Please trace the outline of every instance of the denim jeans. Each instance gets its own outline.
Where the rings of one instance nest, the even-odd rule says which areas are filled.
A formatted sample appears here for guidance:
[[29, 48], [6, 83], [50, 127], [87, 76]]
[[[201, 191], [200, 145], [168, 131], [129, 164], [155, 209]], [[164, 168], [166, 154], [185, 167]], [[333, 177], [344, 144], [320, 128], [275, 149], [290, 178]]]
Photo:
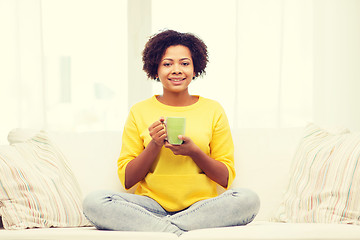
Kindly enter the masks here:
[[245, 225], [251, 222], [255, 217], [258, 212], [260, 205], [259, 197], [253, 192], [247, 189], [231, 189], [216, 197], [200, 201], [181, 211], [177, 212], [169, 212], [164, 209], [154, 200], [148, 197], [127, 193], [104, 191], [95, 192], [90, 194], [85, 198], [83, 206], [85, 215], [98, 229], [131, 231], [152, 231], [171, 232], [180, 235], [186, 231], [197, 229], [206, 228], [234, 226]]

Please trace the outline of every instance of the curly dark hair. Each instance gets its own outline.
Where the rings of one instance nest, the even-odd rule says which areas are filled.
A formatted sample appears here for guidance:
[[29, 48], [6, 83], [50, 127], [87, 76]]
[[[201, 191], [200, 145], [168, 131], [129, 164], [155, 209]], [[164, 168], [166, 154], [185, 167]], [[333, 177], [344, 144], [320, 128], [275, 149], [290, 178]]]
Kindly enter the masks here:
[[159, 63], [167, 48], [171, 46], [182, 45], [186, 47], [190, 50], [194, 66], [195, 78], [206, 73], [205, 71], [208, 61], [208, 56], [207, 47], [203, 41], [198, 37], [193, 34], [189, 33], [182, 33], [172, 30], [165, 30], [150, 37], [150, 38], [146, 44], [142, 54], [143, 69], [147, 74], [150, 79], [156, 79]]

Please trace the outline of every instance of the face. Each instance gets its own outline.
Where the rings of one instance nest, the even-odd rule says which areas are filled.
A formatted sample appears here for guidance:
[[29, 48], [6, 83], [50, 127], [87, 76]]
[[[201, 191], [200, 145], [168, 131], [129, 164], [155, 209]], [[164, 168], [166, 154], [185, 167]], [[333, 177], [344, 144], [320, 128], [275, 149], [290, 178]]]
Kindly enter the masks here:
[[158, 77], [163, 85], [164, 93], [165, 95], [166, 91], [173, 92], [183, 92], [188, 90], [188, 86], [191, 82], [194, 75], [194, 67], [190, 50], [186, 47], [182, 45], [177, 45], [168, 47], [163, 56], [159, 64], [158, 71]]

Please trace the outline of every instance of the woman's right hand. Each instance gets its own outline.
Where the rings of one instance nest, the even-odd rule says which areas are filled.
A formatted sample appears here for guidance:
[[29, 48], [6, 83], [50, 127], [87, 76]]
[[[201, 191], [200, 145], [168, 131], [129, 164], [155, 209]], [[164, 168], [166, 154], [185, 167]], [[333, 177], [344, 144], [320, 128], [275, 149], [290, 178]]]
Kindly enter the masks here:
[[165, 119], [164, 117], [160, 117], [160, 119], [152, 124], [148, 129], [149, 131], [149, 133], [153, 141], [159, 146], [163, 146], [165, 142], [166, 136], [165, 124], [164, 123]]
[[148, 129], [152, 139], [146, 147], [137, 157], [130, 161], [126, 167], [125, 174], [125, 188], [128, 189], [132, 187], [137, 183], [145, 178], [152, 166], [163, 146], [165, 142], [166, 134], [165, 126], [164, 121], [164, 117], [160, 117], [160, 119], [152, 124]]

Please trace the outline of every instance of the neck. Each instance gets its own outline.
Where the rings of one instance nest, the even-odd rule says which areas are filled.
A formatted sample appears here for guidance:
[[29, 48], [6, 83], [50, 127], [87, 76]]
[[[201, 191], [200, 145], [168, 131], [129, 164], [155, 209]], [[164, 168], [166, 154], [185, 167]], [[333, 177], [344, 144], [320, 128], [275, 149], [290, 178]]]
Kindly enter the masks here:
[[198, 98], [195, 96], [190, 95], [188, 92], [174, 93], [168, 93], [164, 92], [163, 95], [158, 96], [158, 98], [157, 98], [161, 103], [172, 106], [188, 106], [194, 104], [197, 100]]

